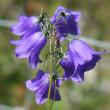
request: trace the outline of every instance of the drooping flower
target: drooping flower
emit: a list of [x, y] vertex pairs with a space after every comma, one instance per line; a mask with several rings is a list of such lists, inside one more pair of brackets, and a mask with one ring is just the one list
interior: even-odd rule
[[68, 34], [77, 35], [75, 36], [80, 35], [80, 29], [78, 25], [78, 22], [80, 18], [81, 14], [81, 13], [77, 11], [73, 11], [68, 9], [63, 8], [65, 7], [60, 6], [56, 9], [55, 13], [51, 19], [51, 22], [55, 25], [57, 36], [60, 40], [66, 39], [64, 38], [67, 37]]
[[27, 17], [23, 15], [22, 15], [20, 16], [19, 17], [19, 22], [11, 27], [11, 29], [12, 33], [21, 37], [23, 37], [25, 35], [27, 37], [32, 34], [37, 32], [41, 31], [41, 27], [39, 22], [38, 24], [38, 18], [34, 16], [28, 17]]
[[[26, 87], [30, 90], [34, 92], [35, 92], [35, 100], [37, 104], [42, 104], [46, 102], [49, 97], [50, 99], [56, 101], [60, 101], [61, 99], [59, 92], [59, 91], [58, 89], [61, 84], [61, 80], [57, 79], [54, 79], [54, 77], [51, 84], [50, 81], [50, 77], [49, 73], [45, 73], [41, 70], [39, 70], [36, 76], [37, 77], [31, 80], [26, 81]], [[50, 95], [49, 92], [49, 88], [50, 90]]]
[[68, 78], [66, 79], [71, 78], [74, 82], [78, 83], [83, 81], [84, 79], [84, 72], [88, 71], [94, 68], [96, 64], [101, 58], [101, 56], [100, 55], [104, 52], [97, 52], [94, 50], [88, 45], [84, 42], [80, 40], [73, 40], [69, 45], [68, 50], [64, 57], [60, 62], [61, 65], [64, 70], [64, 76], [62, 77]]
[[11, 40], [11, 44], [14, 44], [16, 47], [15, 52], [17, 57], [20, 58], [28, 58], [29, 60], [29, 64], [33, 67], [31, 68], [35, 68], [40, 61], [41, 61], [39, 57], [39, 55], [41, 51], [46, 44], [47, 39], [45, 39], [47, 38], [43, 36], [41, 32], [37, 32], [35, 33], [34, 33], [29, 36], [28, 37], [24, 35], [24, 37], [19, 40], [15, 41], [17, 40]]

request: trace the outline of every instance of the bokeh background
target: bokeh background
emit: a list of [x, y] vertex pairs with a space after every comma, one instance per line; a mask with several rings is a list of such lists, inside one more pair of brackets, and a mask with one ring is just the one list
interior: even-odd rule
[[[36, 16], [40, 14], [42, 8], [51, 16], [52, 16], [55, 10], [59, 5], [75, 10], [80, 11], [82, 12], [82, 16], [79, 25], [80, 23], [82, 34], [82, 39], [83, 39], [96, 49], [101, 51], [105, 49], [105, 50], [109, 51], [110, 49], [110, 0], [0, 0], [0, 110], [47, 110], [47, 103], [41, 106], [37, 105], [35, 102], [34, 98], [34, 94], [27, 90], [25, 87], [24, 83], [26, 80], [35, 76], [36, 70], [32, 70], [28, 65], [27, 61], [25, 60], [21, 60], [16, 58], [14, 52], [14, 46], [13, 46], [9, 43], [11, 38], [16, 38], [10, 31], [9, 27], [12, 23], [17, 21], [18, 19], [19, 14], [24, 14], [28, 16], [34, 15]], [[107, 54], [102, 56], [103, 58], [102, 59], [93, 70], [90, 71], [85, 73], [85, 81], [83, 84], [77, 85], [70, 81], [66, 82], [61, 86], [60, 90], [62, 98], [62, 102], [54, 103], [53, 110], [110, 110], [110, 57], [109, 53]]]

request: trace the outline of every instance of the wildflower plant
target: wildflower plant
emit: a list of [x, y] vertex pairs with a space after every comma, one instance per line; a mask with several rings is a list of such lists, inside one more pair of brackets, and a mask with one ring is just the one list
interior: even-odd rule
[[[36, 17], [35, 16], [27, 17], [23, 15], [22, 14], [19, 18], [19, 22], [13, 26], [11, 28], [11, 32], [16, 35], [20, 37], [19, 40], [11, 40], [11, 44], [13, 44], [16, 46], [15, 53], [18, 58], [25, 58], [29, 60], [29, 64], [33, 69], [38, 67], [38, 63], [45, 64], [46, 68], [47, 68], [45, 72], [41, 69], [42, 68], [38, 69], [36, 77], [32, 79], [25, 82], [25, 84], [27, 88], [35, 93], [35, 100], [37, 104], [42, 104], [46, 102], [48, 98], [49, 99], [53, 101], [60, 101], [61, 99], [60, 92], [59, 94], [59, 89], [62, 83], [66, 80], [71, 80], [75, 83], [79, 83], [83, 81], [84, 81], [84, 72], [88, 71], [94, 68], [96, 64], [101, 58], [100, 54], [103, 54], [103, 52], [97, 52], [93, 49], [87, 44], [83, 41], [79, 40], [79, 37], [76, 37], [81, 34], [79, 24], [78, 26], [79, 19], [80, 21], [81, 13], [78, 11], [73, 11], [69, 9], [67, 9], [61, 6], [59, 6], [56, 10], [54, 14], [50, 19], [46, 12], [45, 13], [41, 12], [40, 16]], [[42, 50], [49, 42], [48, 54], [45, 57], [45, 61], [40, 60], [40, 54]], [[66, 52], [63, 52], [63, 43], [65, 40], [69, 41]], [[63, 69], [64, 73], [59, 73], [59, 69]], [[71, 41], [69, 35], [70, 37], [71, 34]]]

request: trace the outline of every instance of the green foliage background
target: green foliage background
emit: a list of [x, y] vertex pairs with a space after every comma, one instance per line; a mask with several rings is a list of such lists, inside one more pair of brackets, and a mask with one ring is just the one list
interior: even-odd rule
[[[110, 43], [110, 22], [109, 24], [110, 18], [110, 0], [0, 0], [0, 19], [17, 21], [19, 14], [23, 13], [28, 16], [35, 15], [39, 15], [42, 8], [51, 16], [52, 16], [56, 8], [60, 5], [70, 9], [77, 10], [82, 12], [82, 17], [80, 21], [80, 24], [83, 36], [94, 39], [104, 41], [109, 41]], [[30, 110], [46, 110], [48, 102], [45, 104], [41, 106], [36, 105], [35, 101], [34, 100], [34, 95], [25, 88], [24, 83], [26, 80], [35, 76], [36, 70], [31, 70], [31, 69], [28, 65], [26, 60], [21, 60], [16, 58], [14, 52], [14, 46], [13, 46], [9, 43], [11, 38], [17, 38], [9, 31], [11, 30], [7, 27], [0, 26], [0, 104], [11, 106], [19, 106], [26, 107]], [[65, 82], [62, 86], [60, 90], [61, 91], [62, 101], [54, 104], [53, 109], [54, 110], [110, 110], [110, 59], [110, 55], [108, 54], [109, 55], [104, 55], [103, 58], [98, 64], [95, 69], [88, 73], [85, 73], [85, 83], [84, 83], [80, 85], [74, 85], [72, 81]], [[98, 50], [102, 50], [102, 49], [95, 47]]]

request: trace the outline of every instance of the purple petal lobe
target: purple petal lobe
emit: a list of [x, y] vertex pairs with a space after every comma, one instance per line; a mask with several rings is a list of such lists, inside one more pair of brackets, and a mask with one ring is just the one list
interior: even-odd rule
[[64, 77], [65, 75], [68, 79], [72, 74], [74, 74], [75, 67], [74, 66], [74, 62], [73, 64], [70, 54], [69, 56], [69, 52], [68, 51], [64, 57], [63, 59], [62, 57], [62, 61], [61, 59], [60, 64], [64, 70]]
[[46, 74], [41, 70], [39, 70], [36, 76], [37, 77], [31, 80], [26, 81], [26, 86], [29, 90], [34, 91], [38, 90], [39, 88], [43, 86], [43, 85], [48, 83], [48, 74]]
[[30, 35], [41, 30], [40, 28], [40, 24], [37, 23], [37, 20], [38, 18], [34, 16], [28, 17], [24, 16], [20, 16], [19, 18], [19, 22], [11, 27], [12, 34], [13, 33], [16, 35], [20, 36], [24, 36], [26, 34]]

